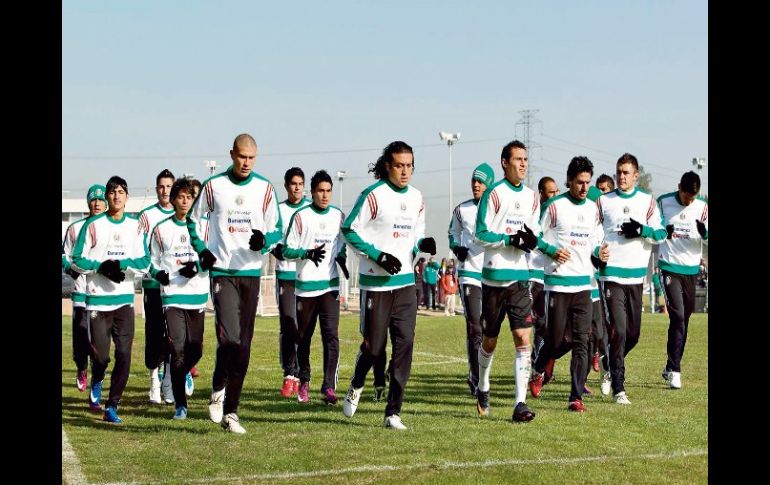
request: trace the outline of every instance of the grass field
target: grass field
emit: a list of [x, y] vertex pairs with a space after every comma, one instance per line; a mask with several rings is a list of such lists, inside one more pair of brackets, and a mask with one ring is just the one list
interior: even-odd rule
[[[325, 406], [320, 398], [321, 355], [320, 334], [317, 330], [312, 349], [311, 403], [305, 406], [279, 396], [282, 379], [277, 350], [278, 318], [257, 318], [251, 360], [238, 414], [248, 434], [240, 436], [226, 433], [208, 419], [207, 406], [210, 393], [215, 343], [212, 318], [207, 318], [204, 354], [186, 422], [172, 421], [173, 405], [147, 404], [148, 375], [143, 363], [144, 321], [138, 317], [130, 379], [119, 410], [125, 424], [111, 426], [87, 411], [87, 393], [79, 393], [74, 385], [75, 368], [71, 358], [71, 317], [62, 318], [62, 430], [75, 456], [63, 444], [63, 480], [93, 483], [260, 483], [270, 482], [385, 483], [538, 483], [542, 482], [639, 483], [706, 483], [708, 479], [708, 316], [699, 313], [692, 317], [683, 367], [683, 390], [669, 390], [660, 375], [665, 359], [667, 316], [644, 314], [641, 341], [626, 361], [626, 389], [633, 405], [622, 406], [599, 394], [598, 373], [591, 373], [588, 384], [596, 393], [584, 399], [589, 412], [581, 414], [566, 411], [569, 388], [569, 356], [556, 363], [556, 382], [545, 387], [540, 399], [527, 398], [530, 408], [538, 414], [530, 424], [512, 423], [513, 389], [512, 363], [514, 351], [509, 332], [502, 331], [492, 370], [491, 418], [478, 420], [466, 383], [464, 318], [418, 317], [414, 361], [401, 416], [409, 430], [399, 432], [382, 428], [384, 404], [372, 402], [371, 374], [355, 417], [345, 419], [340, 406]], [[343, 316], [340, 325], [341, 357], [337, 395], [345, 396], [359, 342], [357, 316]], [[109, 374], [105, 382], [105, 400], [109, 385]]]

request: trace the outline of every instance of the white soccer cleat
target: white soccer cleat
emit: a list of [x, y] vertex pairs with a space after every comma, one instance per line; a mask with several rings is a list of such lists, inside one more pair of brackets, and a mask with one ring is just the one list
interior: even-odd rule
[[158, 369], [156, 368], [151, 371], [150, 381], [149, 400], [150, 403], [159, 404], [161, 403], [161, 385], [160, 380], [158, 376]]
[[618, 404], [625, 405], [630, 405], [631, 403], [626, 394], [624, 390], [614, 395], [615, 402]]
[[384, 427], [399, 430], [406, 430], [407, 428], [402, 422], [399, 415], [392, 415], [390, 416], [386, 416], [384, 420]]
[[222, 420], [221, 425], [225, 431], [234, 433], [239, 434], [245, 434], [246, 430], [240, 425], [238, 417], [236, 413], [228, 413]]
[[209, 411], [209, 416], [211, 420], [215, 423], [221, 423], [223, 419], [223, 406], [225, 395], [225, 391], [224, 387], [221, 391], [212, 391], [211, 399], [208, 407]]
[[363, 390], [363, 386], [360, 388], [355, 388], [351, 385], [349, 388], [347, 393], [343, 402], [343, 412], [346, 417], [352, 417], [355, 413], [358, 406], [361, 395]]
[[603, 374], [602, 381], [600, 385], [602, 395], [606, 396], [610, 394], [611, 390], [611, 376], [609, 371], [608, 371]]
[[187, 372], [185, 379], [185, 394], [189, 397], [193, 395], [194, 389], [194, 381], [192, 377], [191, 373]]
[[670, 374], [669, 384], [670, 388], [675, 389], [681, 389], [682, 385], [681, 382], [681, 373], [679, 372], [671, 371]]

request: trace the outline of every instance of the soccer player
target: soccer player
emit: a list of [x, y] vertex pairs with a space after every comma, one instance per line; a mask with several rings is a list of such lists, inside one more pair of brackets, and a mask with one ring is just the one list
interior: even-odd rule
[[[214, 305], [216, 334], [218, 344], [212, 382], [212, 392], [209, 408], [210, 420], [220, 423], [225, 431], [241, 434], [247, 432], [238, 419], [237, 412], [244, 380], [248, 368], [260, 287], [260, 275], [264, 257], [281, 239], [282, 225], [275, 189], [269, 181], [253, 172], [258, 146], [250, 134], [240, 134], [235, 138], [230, 155], [233, 163], [227, 170], [208, 179], [187, 216], [187, 226], [195, 249], [199, 256], [201, 270], [210, 270], [211, 290]], [[207, 242], [197, 233], [200, 221], [207, 213], [209, 217]]]
[[610, 254], [609, 260], [600, 268], [600, 288], [611, 332], [609, 349], [610, 359], [611, 386], [616, 403], [623, 405], [632, 404], [625, 391], [625, 357], [634, 347], [640, 338], [642, 303], [642, 287], [650, 256], [652, 242], [657, 245], [666, 238], [666, 231], [661, 225], [660, 212], [653, 196], [635, 187], [640, 176], [637, 157], [625, 152], [616, 163], [617, 189], [598, 198], [597, 204]]
[[592, 314], [591, 281], [594, 271], [591, 256], [597, 257], [602, 261], [606, 261], [610, 255], [606, 244], [599, 246], [604, 237], [596, 203], [587, 199], [594, 166], [587, 157], [572, 157], [567, 170], [567, 193], [551, 199], [543, 206], [540, 223], [543, 229], [544, 253], [551, 257], [544, 267], [544, 286], [547, 328], [544, 345], [534, 365], [534, 386], [530, 386], [534, 397], [539, 395], [546, 363], [558, 350], [571, 347], [572, 355], [570, 368], [571, 382], [568, 410], [582, 412], [586, 410], [582, 398], [590, 361], [588, 353]]
[[150, 235], [151, 274], [161, 285], [161, 297], [171, 348], [170, 371], [175, 409], [174, 420], [185, 420], [188, 412], [185, 384], [189, 372], [202, 356], [205, 310], [208, 297], [209, 278], [207, 272], [200, 271], [197, 254], [192, 247], [186, 224], [186, 215], [192, 205], [194, 189], [191, 182], [186, 179], [179, 179], [173, 183], [170, 193], [170, 198], [175, 210], [175, 214], [157, 224]]
[[478, 204], [484, 191], [494, 183], [494, 171], [488, 163], [480, 163], [472, 173], [471, 182], [472, 198], [457, 205], [450, 220], [448, 231], [449, 247], [455, 254], [459, 262], [459, 283], [466, 324], [466, 346], [469, 370], [468, 368], [467, 383], [472, 396], [476, 395], [479, 379], [478, 353], [481, 342], [481, 274], [484, 261], [484, 248], [474, 240]]
[[[296, 317], [295, 289], [296, 267], [296, 261], [285, 260], [282, 251], [284, 243], [278, 243], [271, 252], [276, 259], [276, 292], [278, 303], [280, 330], [279, 339], [279, 358], [280, 364], [283, 369], [283, 384], [279, 394], [286, 398], [296, 396], [299, 389], [299, 367], [297, 361], [297, 349], [298, 329]], [[284, 224], [283, 238], [285, 238], [288, 228], [288, 222], [296, 211], [310, 204], [310, 200], [304, 198], [305, 177], [301, 167], [292, 167], [284, 173], [284, 187], [287, 193], [287, 199], [279, 203], [278, 207]]]
[[340, 231], [344, 216], [339, 208], [330, 206], [333, 182], [326, 170], [320, 170], [311, 177], [311, 188], [312, 204], [296, 211], [290, 219], [286, 236], [284, 240], [283, 255], [286, 259], [300, 260], [296, 268], [296, 311], [298, 326], [297, 355], [300, 384], [297, 397], [299, 403], [309, 403], [309, 385], [311, 376], [310, 347], [316, 324], [319, 319], [322, 339], [324, 376], [320, 390], [325, 403], [332, 405], [337, 403], [336, 388], [339, 364], [339, 280], [338, 265], [347, 279], [345, 243]]
[[[122, 423], [122, 419], [118, 416], [117, 409], [128, 380], [131, 360], [131, 349], [134, 333], [134, 295], [133, 276], [144, 274], [150, 263], [145, 234], [137, 219], [128, 216], [124, 213], [128, 195], [127, 182], [119, 176], [112, 176], [106, 184], [107, 211], [88, 219], [81, 228], [73, 252], [73, 265], [75, 270], [86, 275], [87, 288], [86, 309], [89, 313], [90, 340], [92, 351], [92, 378], [89, 405], [92, 411], [99, 412], [103, 381], [108, 364], [111, 338], [115, 345], [114, 359], [109, 396], [102, 420], [112, 423]], [[126, 271], [132, 277], [126, 279]]]
[[[544, 289], [544, 256], [541, 251], [536, 250], [526, 254], [530, 271], [530, 291], [532, 299], [532, 317], [534, 321], [534, 342], [532, 348], [532, 363], [537, 359], [538, 353], [544, 342], [544, 337], [546, 333], [546, 325], [543, 287]], [[553, 178], [546, 176], [540, 179], [538, 183], [538, 189], [541, 207], [541, 212], [544, 203], [559, 194], [560, 190]], [[546, 365], [544, 384], [550, 382], [553, 376], [553, 370], [555, 359], [550, 359]]]
[[348, 243], [359, 253], [359, 279], [362, 319], [360, 326], [363, 340], [356, 360], [354, 374], [343, 404], [343, 414], [351, 418], [357, 409], [368, 371], [385, 350], [385, 341], [389, 331], [392, 346], [389, 370], [389, 385], [384, 422], [384, 427], [401, 430], [407, 429], [400, 417], [404, 391], [410, 374], [415, 330], [417, 306], [413, 268], [417, 250], [433, 255], [436, 251], [435, 239], [424, 236], [425, 220], [423, 193], [409, 184], [414, 168], [413, 148], [402, 141], [394, 141], [386, 146], [375, 164], [370, 164], [369, 170], [378, 181], [365, 189], [359, 196], [341, 229]]
[[86, 306], [86, 276], [79, 273], [72, 267], [72, 254], [79, 231], [88, 218], [103, 213], [106, 209], [105, 186], [96, 184], [90, 187], [87, 192], [87, 203], [89, 210], [89, 216], [78, 220], [69, 225], [66, 231], [62, 247], [62, 265], [63, 271], [73, 278], [75, 284], [71, 297], [73, 307], [72, 320], [72, 335], [73, 357], [77, 369], [76, 382], [77, 389], [82, 392], [88, 387], [87, 371], [89, 350], [90, 346], [88, 332], [88, 324]]
[[[163, 400], [168, 404], [174, 403], [171, 382], [171, 376], [167, 363], [169, 355], [168, 343], [159, 283], [148, 274], [143, 277], [142, 281], [145, 322], [145, 365], [150, 371], [150, 379], [149, 402], [157, 404], [161, 404], [161, 391], [163, 394]], [[164, 169], [156, 177], [156, 190], [157, 202], [139, 212], [138, 217], [142, 229], [145, 233], [149, 242], [149, 236], [157, 223], [169, 217], [175, 212], [170, 200], [170, 191], [175, 179], [174, 175], [168, 169]], [[159, 371], [159, 366], [163, 366], [162, 387]]]
[[480, 417], [489, 416], [489, 375], [502, 322], [507, 313], [516, 351], [514, 365], [515, 389], [515, 403], [512, 420], [516, 422], [529, 422], [536, 416], [526, 405], [526, 392], [531, 370], [530, 328], [532, 324], [529, 318], [532, 303], [528, 282], [530, 274], [526, 254], [538, 247], [540, 230], [539, 220], [540, 204], [538, 195], [523, 183], [528, 167], [528, 158], [525, 145], [516, 139], [502, 148], [501, 164], [505, 177], [487, 189], [481, 197], [477, 214], [475, 236], [478, 243], [485, 247], [482, 275], [482, 329], [483, 337], [479, 353], [479, 383], [477, 395], [477, 412]]
[[[603, 395], [609, 395], [611, 391], [611, 378], [609, 370], [609, 337], [611, 330], [607, 321], [605, 309], [602, 303], [598, 286], [599, 272], [597, 266], [594, 274], [593, 287], [591, 295], [593, 304], [592, 323], [592, 334], [590, 338], [590, 344], [594, 351], [592, 367], [595, 371], [600, 372], [600, 387]], [[598, 197], [615, 189], [615, 182], [613, 178], [605, 173], [596, 178], [595, 186], [597, 190], [593, 191], [589, 189], [588, 198], [596, 203]], [[594, 264], [601, 264], [594, 260]]]
[[702, 250], [702, 244], [708, 244], [708, 203], [698, 196], [701, 184], [699, 175], [690, 171], [682, 175], [676, 192], [665, 194], [658, 198], [658, 203], [668, 236], [660, 248], [658, 266], [665, 293], [666, 304], [668, 308], [669, 324], [667, 346], [668, 357], [663, 373], [663, 377], [671, 388], [678, 389], [682, 388], [681, 375], [681, 361], [687, 337], [689, 319], [694, 310], [696, 282], [699, 273]]

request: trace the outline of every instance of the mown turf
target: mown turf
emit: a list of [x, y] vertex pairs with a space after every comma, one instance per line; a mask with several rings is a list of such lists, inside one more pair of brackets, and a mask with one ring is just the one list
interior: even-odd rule
[[[683, 366], [683, 390], [668, 390], [660, 375], [665, 359], [667, 316], [644, 314], [641, 341], [626, 361], [626, 389], [633, 405], [621, 407], [599, 393], [598, 374], [591, 372], [588, 384], [596, 393], [585, 400], [589, 412], [582, 414], [567, 412], [569, 356], [556, 363], [556, 382], [546, 386], [540, 399], [527, 398], [538, 418], [527, 424], [510, 423], [513, 403], [513, 346], [508, 332], [502, 332], [492, 369], [491, 418], [478, 420], [466, 383], [464, 318], [418, 317], [414, 362], [401, 417], [409, 429], [403, 433], [382, 428], [384, 404], [372, 402], [371, 375], [355, 417], [345, 419], [339, 406], [325, 406], [320, 398], [321, 366], [320, 332], [316, 332], [312, 349], [313, 379], [309, 406], [281, 398], [278, 392], [282, 379], [277, 350], [278, 318], [257, 318], [251, 361], [238, 414], [248, 434], [234, 437], [207, 419], [215, 343], [212, 318], [207, 318], [204, 351], [195, 392], [189, 403], [189, 419], [183, 422], [172, 421], [173, 405], [147, 404], [148, 373], [143, 364], [144, 321], [137, 317], [131, 374], [119, 411], [124, 425], [109, 425], [87, 411], [86, 393], [79, 393], [74, 386], [75, 368], [71, 358], [71, 318], [62, 318], [62, 422], [88, 482], [183, 483], [219, 479], [223, 483], [257, 483], [274, 481], [348, 483], [466, 483], [535, 482], [650, 483], [656, 482], [705, 483], [708, 479], [707, 315], [697, 314], [692, 317]], [[341, 398], [347, 389], [359, 342], [357, 315], [346, 315], [340, 322], [341, 356], [337, 392]], [[105, 381], [105, 397], [109, 388], [109, 376]]]

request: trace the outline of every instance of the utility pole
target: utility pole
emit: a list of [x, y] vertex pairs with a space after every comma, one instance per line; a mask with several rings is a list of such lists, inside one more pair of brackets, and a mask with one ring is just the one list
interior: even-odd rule
[[532, 160], [533, 148], [541, 148], [540, 144], [536, 143], [531, 140], [531, 126], [536, 123], [541, 123], [541, 121], [535, 117], [539, 110], [523, 110], [518, 112], [521, 116], [520, 120], [516, 123], [516, 132], [518, 135], [518, 127], [522, 126], [523, 133], [521, 137], [521, 140], [527, 148], [527, 152], [529, 161], [527, 175], [526, 185], [532, 188], [532, 182], [531, 178], [532, 170], [531, 166]]

